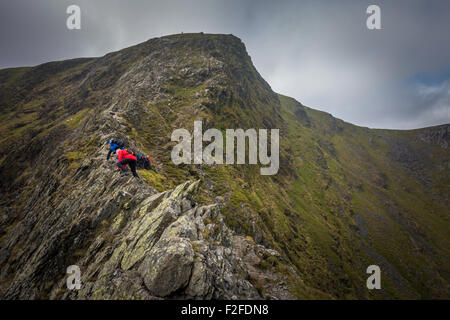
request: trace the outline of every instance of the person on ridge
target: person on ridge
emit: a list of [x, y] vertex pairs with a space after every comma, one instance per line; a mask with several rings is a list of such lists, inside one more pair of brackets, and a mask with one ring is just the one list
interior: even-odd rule
[[139, 178], [140, 178], [136, 171], [137, 161], [137, 159], [133, 152], [126, 149], [120, 149], [118, 153], [118, 166], [121, 171], [124, 171], [126, 165], [129, 165], [132, 173], [134, 177]]
[[110, 146], [107, 156], [107, 159], [108, 161], [112, 153], [116, 153], [117, 149], [124, 147], [124, 143], [120, 140], [111, 140], [106, 142], [107, 145], [111, 145]]
[[148, 154], [146, 156], [143, 154], [140, 153], [136, 155], [137, 157], [137, 164], [139, 168], [149, 170], [151, 169], [151, 159]]
[[144, 166], [145, 169], [150, 170], [151, 168], [151, 159], [149, 155], [147, 155], [147, 156], [143, 158]]
[[139, 168], [144, 168], [143, 155], [140, 153], [136, 155], [137, 159], [137, 164]]

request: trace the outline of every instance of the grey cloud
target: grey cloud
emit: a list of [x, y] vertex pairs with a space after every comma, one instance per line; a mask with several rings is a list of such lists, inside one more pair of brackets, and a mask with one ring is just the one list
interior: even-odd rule
[[[291, 96], [311, 107], [329, 112], [346, 121], [365, 126], [388, 128], [413, 128], [450, 122], [448, 91], [449, 76], [433, 86], [409, 81], [418, 74], [436, 75], [450, 69], [450, 43], [447, 36], [450, 26], [450, 2], [434, 0], [427, 1], [415, 0], [381, 1], [357, 0], [299, 1], [201, 0], [129, 1], [107, 0], [52, 1], [48, 0], [32, 1], [16, 0], [2, 3], [0, 25], [0, 67], [33, 65], [48, 61], [84, 56], [99, 56], [146, 40], [153, 37], [182, 32], [234, 33], [243, 40], [257, 68], [275, 91]], [[65, 28], [65, 10], [69, 4], [78, 4], [82, 10], [82, 31], [70, 31]], [[365, 26], [367, 16], [365, 12], [368, 4], [380, 4], [383, 30], [369, 31]]]

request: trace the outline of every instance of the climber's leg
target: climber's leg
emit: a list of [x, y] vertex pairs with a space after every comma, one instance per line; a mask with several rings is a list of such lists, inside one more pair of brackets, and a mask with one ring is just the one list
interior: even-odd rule
[[127, 161], [128, 159], [125, 159], [117, 163], [118, 167], [120, 170], [120, 171], [124, 172], [125, 170], [125, 169], [124, 165], [128, 163], [128, 161]]
[[138, 174], [137, 175], [136, 166], [136, 161], [130, 159], [129, 163], [130, 167], [131, 170], [134, 177], [140, 178]]

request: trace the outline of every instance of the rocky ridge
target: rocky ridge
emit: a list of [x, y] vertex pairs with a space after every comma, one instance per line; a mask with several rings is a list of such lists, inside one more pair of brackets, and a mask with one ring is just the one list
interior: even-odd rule
[[[0, 70], [0, 192], [0, 297], [11, 299], [113, 299], [132, 298], [155, 299], [192, 298], [336, 298], [341, 299], [448, 298], [449, 268], [448, 208], [449, 178], [448, 125], [416, 130], [376, 130], [354, 126], [325, 113], [307, 107], [291, 98], [273, 92], [254, 67], [242, 41], [231, 35], [183, 34], [152, 39], [144, 43], [99, 57], [46, 63], [40, 66]], [[170, 160], [172, 130], [180, 128], [191, 130], [195, 120], [202, 120], [204, 128], [280, 128], [280, 171], [274, 177], [261, 177], [257, 166], [174, 165]], [[119, 176], [112, 163], [105, 162], [105, 140], [121, 137], [131, 148], [152, 155], [153, 170], [139, 172], [144, 180], [138, 182], [128, 175]], [[378, 263], [383, 269], [383, 290], [366, 290], [366, 267]], [[67, 291], [65, 284], [68, 265], [80, 265], [83, 285], [80, 291]]]

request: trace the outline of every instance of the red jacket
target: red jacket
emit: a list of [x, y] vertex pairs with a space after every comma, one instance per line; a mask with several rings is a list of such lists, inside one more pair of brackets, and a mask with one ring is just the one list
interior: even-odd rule
[[131, 159], [137, 161], [137, 159], [133, 154], [129, 153], [127, 149], [123, 149], [118, 152], [118, 162], [122, 161], [124, 159]]

